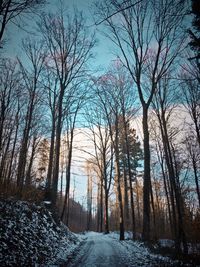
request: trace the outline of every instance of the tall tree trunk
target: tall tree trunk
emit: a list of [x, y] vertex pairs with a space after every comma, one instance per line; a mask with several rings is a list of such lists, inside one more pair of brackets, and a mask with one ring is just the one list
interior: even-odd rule
[[5, 170], [6, 160], [10, 146], [12, 131], [13, 133], [13, 128], [11, 128], [8, 134], [7, 140], [6, 141], [4, 153], [2, 153], [1, 157], [0, 172], [0, 180], [2, 180], [2, 184], [3, 182], [5, 186], [6, 181], [6, 177], [5, 173], [6, 175]]
[[104, 228], [105, 234], [108, 234], [109, 232], [109, 223], [108, 206], [108, 193], [109, 193], [107, 173], [106, 160], [106, 151], [104, 147], [103, 152], [103, 168], [104, 184], [104, 196], [105, 206], [104, 223]]
[[27, 145], [28, 141], [26, 137], [22, 142], [21, 148], [20, 151], [18, 163], [17, 180], [17, 186], [19, 190], [19, 197], [21, 194], [21, 192], [23, 188], [24, 178], [26, 162], [27, 152]]
[[125, 133], [125, 142], [126, 148], [127, 160], [128, 170], [129, 184], [130, 192], [131, 210], [132, 228], [132, 236], [134, 240], [135, 238], [135, 218], [134, 201], [133, 190], [132, 181], [131, 167], [130, 152], [130, 148], [128, 139], [127, 126], [125, 115], [125, 113], [124, 111], [123, 117], [123, 121]]
[[25, 176], [26, 159], [28, 150], [28, 142], [30, 137], [29, 136], [31, 129], [32, 120], [33, 116], [34, 106], [35, 95], [36, 87], [36, 81], [34, 78], [34, 88], [32, 94], [31, 92], [30, 101], [30, 106], [28, 106], [26, 117], [25, 127], [23, 133], [22, 143], [20, 151], [18, 163], [17, 180], [17, 186], [19, 190], [18, 194], [19, 194], [20, 197], [23, 188]]
[[108, 206], [108, 191], [106, 187], [105, 192], [105, 219], [104, 223], [105, 233], [108, 234], [109, 232], [109, 221]]
[[123, 195], [124, 199], [123, 203], [124, 201], [124, 213], [125, 227], [128, 227], [129, 225], [129, 206], [128, 191], [127, 178], [126, 163], [124, 160], [123, 167], [123, 180], [124, 184], [123, 189], [124, 193]]
[[175, 193], [177, 209], [178, 216], [179, 230], [179, 236], [183, 246], [183, 251], [185, 255], [188, 254], [188, 248], [185, 231], [184, 226], [184, 217], [185, 215], [183, 198], [181, 192], [181, 188], [179, 179], [179, 175], [177, 165], [175, 152], [172, 143], [171, 145], [172, 149], [171, 153], [173, 153], [174, 168], [174, 172], [176, 180], [176, 189], [177, 191]]
[[61, 84], [61, 91], [59, 96], [58, 107], [58, 115], [56, 128], [56, 132], [55, 149], [55, 158], [53, 174], [53, 178], [51, 192], [52, 205], [53, 209], [56, 205], [57, 197], [58, 186], [59, 172], [60, 154], [61, 137], [62, 127], [62, 116], [63, 118], [62, 109], [64, 92], [64, 88]]
[[[72, 156], [73, 146], [74, 132], [76, 120], [79, 108], [79, 103], [76, 108], [74, 116], [70, 130], [70, 135], [68, 139], [68, 159], [66, 171], [66, 185], [65, 198], [62, 212], [61, 216], [61, 220], [63, 218], [67, 203], [69, 204], [69, 196], [70, 188], [71, 172], [71, 168]], [[68, 225], [69, 216], [69, 212], [70, 210], [68, 206], [66, 220], [66, 224]]]
[[29, 163], [28, 168], [26, 175], [25, 185], [28, 186], [30, 186], [32, 182], [31, 179], [31, 170], [32, 170], [34, 155], [35, 157], [36, 143], [37, 137], [34, 137], [33, 140], [31, 155]]
[[[174, 224], [176, 215], [175, 214], [174, 200], [175, 198], [176, 207], [178, 218], [178, 228], [176, 232], [175, 233], [175, 245], [177, 253], [180, 253], [181, 249], [181, 242], [182, 240], [185, 245], [186, 243], [185, 238], [185, 234], [183, 224], [183, 214], [181, 208], [181, 194], [179, 190], [179, 185], [177, 182], [177, 178], [175, 174], [174, 166], [173, 162], [172, 153], [168, 136], [167, 125], [165, 117], [165, 113], [163, 110], [161, 116], [158, 116], [158, 117], [160, 124], [162, 138], [163, 142], [166, 161], [169, 176], [171, 191], [171, 198], [173, 215], [174, 219]], [[186, 246], [184, 246], [185, 250], [186, 255], [187, 254], [187, 250]]]
[[100, 189], [100, 232], [103, 232], [103, 180], [101, 176]]
[[149, 137], [148, 118], [148, 109], [145, 104], [143, 107], [143, 121], [144, 145], [144, 169], [143, 188], [143, 230], [142, 237], [144, 241], [150, 241], [150, 188], [151, 184], [150, 167], [150, 156]]
[[122, 198], [121, 189], [120, 172], [119, 161], [118, 148], [115, 149], [116, 157], [116, 170], [117, 186], [118, 199], [119, 205], [119, 212], [120, 218], [119, 217], [120, 234], [120, 240], [124, 240], [124, 225], [123, 208]]
[[151, 184], [150, 191], [150, 195], [152, 210], [153, 220], [153, 224], [154, 228], [153, 231], [154, 237], [153, 235], [154, 240], [157, 240], [157, 236], [156, 221], [155, 206], [154, 202], [153, 189]]
[[[167, 205], [169, 220], [171, 233], [174, 237], [173, 232], [174, 234], [174, 227], [172, 221], [172, 217], [170, 205], [169, 194], [166, 180], [167, 178], [165, 174], [163, 163], [162, 161], [161, 165], [162, 173], [163, 177], [164, 185], [165, 194], [167, 199]], [[175, 223], [175, 228], [176, 226], [176, 221]]]
[[87, 183], [88, 181], [87, 188], [87, 222], [86, 229], [88, 232], [91, 228], [92, 212], [92, 181], [89, 173], [88, 175], [88, 179]]
[[46, 182], [45, 197], [48, 200], [52, 199], [51, 198], [50, 194], [51, 192], [52, 181], [52, 177], [54, 162], [53, 163], [54, 157], [54, 152], [55, 136], [55, 115], [54, 118], [52, 120], [51, 138], [51, 140], [49, 154], [49, 160], [48, 165], [47, 178]]
[[199, 206], [200, 209], [200, 192], [199, 183], [198, 179], [199, 181], [198, 175], [196, 162], [193, 156], [192, 161], [194, 174], [195, 178], [196, 190], [198, 198]]
[[[73, 131], [74, 131], [72, 128], [71, 132], [69, 148], [68, 155], [68, 159], [66, 171], [66, 183], [65, 198], [62, 212], [61, 216], [61, 220], [63, 220], [64, 215], [67, 205], [68, 202], [69, 204], [69, 196], [70, 186], [71, 170], [72, 153], [73, 145]], [[67, 212], [66, 221], [67, 226], [68, 224], [69, 212]]]
[[195, 113], [198, 111], [194, 110], [192, 113], [193, 119], [195, 125], [195, 129], [197, 137], [198, 145], [199, 143], [199, 149], [200, 147], [200, 126], [198, 122], [198, 115]]
[[0, 121], [0, 157], [2, 152], [2, 148], [3, 132], [4, 128], [5, 114], [6, 108], [5, 104], [5, 100], [4, 97], [1, 103], [1, 107], [0, 112], [1, 112]]
[[138, 221], [138, 226], [140, 231], [141, 225], [141, 214], [140, 210], [142, 209], [140, 209], [139, 196], [139, 188], [138, 190], [139, 185], [136, 177], [136, 199], [137, 207]]
[[13, 144], [12, 148], [11, 157], [9, 165], [9, 167], [7, 181], [7, 186], [9, 186], [11, 179], [11, 175], [13, 162], [15, 151], [15, 149], [17, 141], [18, 134], [19, 122], [18, 116], [19, 114], [19, 108], [18, 106], [18, 111], [16, 115], [16, 127], [15, 131]]
[[99, 205], [100, 201], [100, 185], [98, 181], [97, 190], [97, 213], [96, 218], [97, 216], [96, 225], [97, 223], [96, 227], [96, 231], [99, 232], [100, 230], [100, 203]]

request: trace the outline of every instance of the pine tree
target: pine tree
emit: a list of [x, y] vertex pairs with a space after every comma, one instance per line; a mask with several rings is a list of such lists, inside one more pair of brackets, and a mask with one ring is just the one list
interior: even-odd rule
[[189, 43], [191, 47], [195, 54], [195, 57], [192, 58], [195, 59], [193, 58], [197, 59], [199, 62], [200, 56], [200, 1], [198, 0], [192, 0], [192, 10], [191, 12], [194, 16], [192, 23], [193, 29], [192, 31], [190, 28], [189, 32], [191, 39], [190, 43]]
[[[131, 168], [132, 179], [134, 180], [134, 175], [135, 177], [137, 167], [140, 167], [140, 163], [139, 162], [142, 158], [143, 155], [140, 142], [136, 134], [136, 130], [130, 126], [130, 122], [129, 121], [125, 124], [127, 124], [127, 136], [129, 147], [130, 162]], [[120, 168], [122, 171], [123, 173], [124, 166], [126, 169], [128, 174], [128, 172], [127, 168], [128, 168], [127, 156], [128, 150], [127, 152], [127, 147], [125, 141], [125, 130], [123, 126], [121, 124], [120, 129], [119, 145], [120, 155]]]
[[[125, 225], [129, 227], [131, 225], [133, 237], [134, 240], [135, 234], [135, 208], [133, 192], [133, 182], [136, 176], [136, 168], [139, 167], [139, 160], [142, 159], [142, 152], [139, 141], [136, 135], [136, 130], [130, 127], [130, 122], [126, 118], [122, 116], [119, 121], [119, 161], [120, 173], [124, 176], [119, 180], [123, 181], [122, 184], [124, 195], [123, 194], [124, 200], [124, 211]], [[129, 214], [129, 195], [130, 197], [130, 206], [131, 214]], [[130, 218], [131, 216], [131, 224], [129, 224]], [[129, 193], [130, 190], [130, 195]]]

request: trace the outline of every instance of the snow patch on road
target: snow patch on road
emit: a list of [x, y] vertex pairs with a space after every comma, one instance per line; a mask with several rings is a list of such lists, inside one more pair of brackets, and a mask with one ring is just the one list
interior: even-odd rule
[[119, 241], [119, 234], [115, 232], [106, 235], [102, 233], [89, 232], [84, 234], [85, 242], [82, 247], [78, 252], [75, 259], [70, 262], [72, 263], [68, 266], [93, 267], [97, 266], [122, 267], [139, 267], [137, 266], [146, 267], [174, 266], [169, 258], [156, 255], [152, 254], [144, 245], [142, 242], [132, 241], [129, 234], [126, 235], [128, 239], [123, 241]]

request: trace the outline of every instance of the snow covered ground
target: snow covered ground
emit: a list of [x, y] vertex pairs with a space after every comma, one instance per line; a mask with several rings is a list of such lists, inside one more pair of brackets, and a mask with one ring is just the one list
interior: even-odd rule
[[134, 242], [131, 240], [119, 241], [119, 236], [117, 233], [113, 233], [106, 235], [101, 233], [89, 232], [84, 235], [85, 239], [84, 243], [81, 247], [77, 253], [76, 257], [72, 258], [68, 266], [71, 267], [98, 267], [102, 266], [107, 267], [144, 267], [179, 266], [174, 262], [172, 262], [169, 258], [156, 255], [150, 253], [148, 249], [140, 242]]
[[8, 200], [1, 200], [0, 205], [0, 266], [36, 266], [39, 264], [43, 266], [47, 266], [54, 265], [59, 266], [62, 264], [67, 262], [68, 255], [79, 245], [81, 238], [70, 232], [68, 228], [61, 223], [59, 224], [55, 222], [50, 212], [42, 205], [33, 204], [24, 201]]
[[184, 265], [178, 261], [174, 262], [170, 258], [152, 254], [141, 242], [131, 240], [131, 233], [125, 232], [125, 241], [119, 241], [119, 233], [113, 232], [108, 235], [102, 233], [90, 232], [78, 235], [71, 233], [67, 227], [61, 223], [56, 223], [53, 218], [51, 213], [45, 208], [45, 205], [38, 205], [31, 203], [12, 199], [8, 200], [0, 200], [0, 266], [27, 266], [29, 267], [34, 266], [75, 267], [165, 267], [172, 267], [184, 266], [191, 267], [198, 266], [193, 264]]

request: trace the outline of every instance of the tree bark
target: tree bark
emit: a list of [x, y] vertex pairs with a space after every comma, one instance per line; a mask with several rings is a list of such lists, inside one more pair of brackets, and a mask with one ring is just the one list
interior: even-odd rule
[[34, 109], [35, 107], [35, 103], [34, 103], [36, 95], [35, 96], [36, 88], [36, 83], [37, 85], [36, 77], [34, 77], [34, 83], [33, 88], [30, 94], [30, 106], [27, 107], [26, 121], [25, 126], [23, 133], [22, 143], [21, 146], [18, 163], [17, 180], [17, 184], [19, 191], [19, 195], [20, 197], [23, 188], [25, 176], [26, 159], [28, 150], [28, 143], [30, 136], [31, 127], [33, 116]]
[[143, 188], [143, 230], [142, 237], [144, 241], [150, 241], [150, 188], [151, 184], [150, 169], [150, 156], [149, 137], [148, 118], [148, 109], [144, 103], [143, 108], [143, 127], [144, 139], [143, 144], [144, 142], [144, 169]]
[[123, 192], [124, 196], [123, 195], [124, 201], [123, 199], [124, 205], [124, 213], [125, 227], [128, 227], [129, 225], [129, 205], [128, 192], [127, 175], [126, 169], [127, 165], [126, 167], [126, 163], [124, 160], [123, 167], [123, 184], [124, 184], [123, 188]]
[[104, 190], [105, 206], [104, 223], [104, 228], [105, 234], [108, 234], [109, 232], [109, 223], [108, 206], [108, 195], [109, 191], [108, 184], [107, 174], [106, 161], [106, 150], [104, 146], [103, 153], [103, 164], [104, 172], [103, 170], [104, 180]]
[[197, 180], [199, 180], [197, 171], [197, 167], [196, 162], [194, 158], [192, 158], [192, 161], [194, 173], [196, 186], [196, 190], [198, 198], [199, 206], [200, 208], [200, 194], [199, 181]]
[[103, 232], [103, 180], [101, 177], [100, 188], [100, 232]]
[[105, 234], [108, 234], [109, 232], [109, 221], [108, 206], [108, 191], [109, 190], [105, 189], [105, 223], [104, 221]]
[[[64, 215], [67, 204], [68, 202], [69, 204], [69, 197], [70, 185], [71, 169], [72, 154], [73, 144], [73, 134], [74, 128], [73, 130], [72, 128], [71, 133], [69, 148], [68, 155], [68, 159], [66, 171], [66, 183], [65, 198], [62, 212], [61, 216], [61, 220], [63, 220]], [[69, 212], [67, 212], [67, 213], [66, 219], [66, 223], [68, 226]]]
[[51, 200], [51, 195], [50, 197], [52, 182], [52, 177], [54, 162], [54, 152], [55, 136], [55, 116], [52, 120], [51, 138], [51, 141], [49, 153], [49, 159], [47, 175], [45, 195], [45, 197], [47, 200]]
[[51, 192], [52, 207], [54, 208], [56, 206], [57, 196], [58, 186], [59, 172], [60, 154], [61, 137], [62, 127], [62, 118], [63, 102], [64, 90], [64, 86], [61, 85], [59, 98], [58, 105], [58, 113], [56, 129], [56, 133], [55, 148], [55, 162], [53, 174], [53, 178]]
[[11, 154], [11, 158], [9, 163], [9, 167], [7, 181], [7, 186], [9, 186], [11, 180], [11, 176], [13, 161], [14, 156], [15, 152], [15, 149], [17, 141], [18, 134], [19, 122], [19, 113], [20, 109], [18, 105], [18, 110], [16, 116], [16, 125], [14, 138], [12, 150]]
[[[187, 255], [187, 248], [185, 234], [183, 223], [183, 211], [181, 208], [181, 197], [180, 186], [178, 183], [175, 173], [172, 155], [169, 138], [168, 136], [167, 125], [165, 117], [165, 113], [162, 109], [161, 112], [161, 116], [157, 113], [159, 121], [161, 130], [161, 134], [163, 142], [166, 161], [169, 176], [170, 186], [171, 192], [170, 192], [172, 207], [173, 216], [174, 224], [175, 242], [175, 246], [177, 253], [181, 253], [181, 240], [183, 243], [184, 247], [184, 251]], [[177, 229], [176, 228], [176, 215], [175, 208], [176, 208], [178, 220]], [[176, 203], [176, 207], [175, 206]]]
[[116, 144], [115, 154], [116, 158], [116, 171], [117, 187], [118, 198], [119, 206], [119, 211], [120, 219], [119, 217], [120, 234], [120, 240], [124, 240], [124, 224], [123, 209], [122, 196], [121, 191], [120, 178], [120, 174], [119, 159], [118, 148]]
[[123, 114], [123, 120], [125, 132], [125, 137], [126, 151], [127, 157], [128, 169], [129, 185], [130, 191], [131, 209], [132, 228], [132, 238], [135, 239], [135, 218], [134, 201], [133, 191], [132, 180], [131, 168], [130, 153], [130, 148], [128, 140], [127, 126], [126, 121], [125, 114]]
[[25, 185], [28, 186], [30, 186], [32, 182], [31, 179], [31, 170], [32, 170], [34, 155], [35, 157], [36, 143], [37, 137], [33, 137], [33, 141], [31, 155], [29, 162], [28, 169], [26, 175]]

